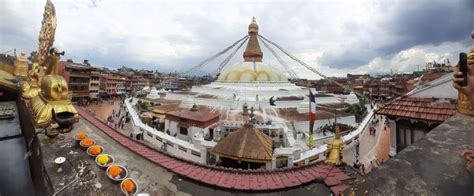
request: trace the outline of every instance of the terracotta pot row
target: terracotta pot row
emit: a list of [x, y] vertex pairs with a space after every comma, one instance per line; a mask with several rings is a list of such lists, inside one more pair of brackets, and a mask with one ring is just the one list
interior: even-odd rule
[[73, 138], [76, 142], [82, 149], [87, 151], [86, 152], [91, 158], [95, 158], [95, 162], [101, 169], [106, 171], [106, 176], [116, 184], [120, 183], [121, 191], [126, 195], [135, 195], [138, 191], [138, 187], [136, 182], [132, 178], [128, 178], [128, 170], [124, 167], [120, 165], [114, 163], [115, 160], [113, 156], [108, 154], [105, 154], [103, 146], [97, 145], [95, 141], [86, 134], [82, 132], [75, 134]]

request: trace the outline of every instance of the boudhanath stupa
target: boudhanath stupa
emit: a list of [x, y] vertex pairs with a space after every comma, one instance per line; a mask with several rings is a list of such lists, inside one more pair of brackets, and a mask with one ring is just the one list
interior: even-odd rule
[[[290, 165], [297, 162], [308, 163], [315, 159], [316, 155], [324, 150], [322, 146], [327, 139], [333, 137], [332, 133], [314, 132], [314, 145], [322, 147], [314, 148], [309, 145], [309, 88], [295, 85], [287, 78], [288, 74], [277, 66], [270, 65], [263, 62], [263, 54], [259, 43], [258, 34], [259, 28], [254, 17], [248, 28], [248, 41], [243, 56], [243, 62], [224, 67], [215, 81], [206, 85], [194, 86], [189, 90], [160, 92], [153, 87], [146, 100], [155, 102], [156, 107], [152, 109], [157, 117], [166, 115], [164, 129], [156, 132], [145, 124], [141, 129], [148, 130], [149, 134], [144, 138], [159, 146], [166, 146], [164, 141], [174, 143], [183, 148], [190, 149], [194, 154], [184, 153], [178, 148], [173, 150], [172, 154], [179, 157], [206, 164], [208, 160], [207, 156], [219, 142], [223, 140], [229, 135], [239, 130], [241, 134], [254, 134], [260, 138], [264, 138], [261, 134], [267, 135], [270, 139], [261, 140], [257, 141], [266, 144], [271, 140], [274, 149], [266, 159], [265, 168], [278, 168], [279, 161], [272, 159], [278, 157], [287, 157], [285, 164]], [[355, 127], [359, 126], [353, 115], [338, 111], [350, 104], [359, 103], [357, 96], [353, 93], [346, 95], [337, 95], [317, 92], [313, 89], [311, 90], [316, 96], [317, 106], [314, 130], [331, 123], [335, 121]], [[256, 129], [250, 128], [246, 125], [248, 118], [243, 113], [250, 113]], [[225, 157], [225, 154], [214, 152]]]
[[[241, 112], [242, 105], [246, 103], [249, 107], [253, 107], [256, 111], [256, 115], [261, 115], [266, 120], [274, 120], [278, 121], [280, 117], [284, 120], [285, 116], [281, 111], [293, 110], [298, 114], [306, 114], [309, 110], [309, 104], [308, 97], [309, 91], [307, 87], [298, 86], [290, 82], [282, 70], [277, 66], [268, 65], [263, 62], [263, 54], [258, 39], [258, 33], [259, 27], [256, 22], [255, 18], [253, 18], [248, 28], [249, 39], [243, 57], [244, 61], [224, 68], [216, 80], [210, 84], [192, 87], [191, 91], [187, 92], [167, 92], [166, 99], [171, 99], [189, 102], [191, 98], [195, 104], [208, 106], [224, 112], [227, 116], [223, 119], [230, 118], [229, 114]], [[340, 104], [342, 99], [348, 104], [358, 103], [359, 101], [353, 93], [346, 95], [336, 95], [326, 94], [317, 98], [318, 105], [331, 104]], [[331, 117], [331, 113], [319, 115], [320, 118]], [[270, 99], [275, 101], [274, 105], [270, 105]], [[324, 109], [320, 112], [324, 113]]]

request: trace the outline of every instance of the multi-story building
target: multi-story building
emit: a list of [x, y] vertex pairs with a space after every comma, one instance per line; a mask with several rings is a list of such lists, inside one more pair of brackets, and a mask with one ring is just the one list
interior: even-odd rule
[[163, 89], [164, 88], [168, 90], [175, 90], [179, 89], [178, 86], [177, 77], [171, 76], [168, 75], [161, 78], [160, 85]]
[[149, 80], [145, 78], [142, 76], [133, 76], [131, 79], [132, 89], [134, 89], [136, 91], [144, 89], [145, 87], [150, 85]]
[[[343, 87], [348, 85], [348, 80], [345, 78], [331, 78], [331, 80], [329, 80], [323, 79], [315, 82], [314, 85], [315, 89], [318, 91], [323, 91], [327, 93], [341, 94], [345, 94], [350, 93], [348, 89], [347, 89]], [[337, 82], [338, 84], [334, 83]]]
[[93, 68], [91, 71], [90, 77], [89, 90], [89, 95], [91, 99], [91, 101], [97, 101], [99, 98], [100, 85], [101, 73], [99, 69]]
[[127, 94], [127, 88], [128, 84], [127, 86], [128, 81], [127, 77], [125, 77], [121, 75], [118, 76], [117, 85], [117, 95], [123, 96], [123, 95]]
[[120, 78], [117, 74], [111, 73], [109, 73], [106, 78], [106, 92], [109, 97], [112, 96], [116, 96], [118, 93], [117, 86], [119, 82]]
[[82, 103], [90, 98], [90, 90], [89, 90], [91, 74], [91, 68], [87, 61], [84, 62], [88, 64], [83, 64], [75, 63], [71, 60], [66, 61], [59, 62], [58, 70], [58, 74], [62, 75], [69, 84], [69, 90], [71, 94], [72, 100], [74, 102]]

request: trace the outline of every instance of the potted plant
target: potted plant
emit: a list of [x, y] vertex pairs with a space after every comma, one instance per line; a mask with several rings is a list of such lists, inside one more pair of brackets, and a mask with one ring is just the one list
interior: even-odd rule
[[103, 169], [104, 169], [108, 168], [112, 163], [113, 165], [114, 159], [111, 155], [105, 154], [101, 154], [97, 156], [95, 160], [96, 164]]
[[98, 145], [93, 145], [91, 146], [86, 150], [87, 154], [91, 156], [91, 157], [95, 157], [100, 154], [103, 153], [104, 150], [102, 146]]
[[116, 183], [120, 182], [125, 179], [128, 175], [128, 172], [126, 168], [122, 166], [114, 164], [112, 165], [111, 165], [107, 168], [106, 173], [109, 178], [110, 179]]
[[131, 178], [125, 178], [121, 183], [121, 188], [122, 192], [126, 195], [135, 195], [138, 191], [137, 183]]

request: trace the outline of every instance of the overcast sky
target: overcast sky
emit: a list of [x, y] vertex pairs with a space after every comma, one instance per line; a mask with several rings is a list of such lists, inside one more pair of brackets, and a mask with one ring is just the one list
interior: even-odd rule
[[[231, 1], [177, 1], [73, 0], [54, 0], [58, 21], [55, 46], [66, 51], [65, 59], [72, 59], [78, 63], [87, 58], [94, 65], [116, 68], [126, 65], [131, 67], [167, 71], [183, 71], [222, 50], [245, 35], [252, 16], [255, 16], [260, 28], [260, 34], [277, 43], [289, 52], [329, 76], [340, 76], [349, 73], [377, 73], [394, 71], [403, 72], [416, 70], [419, 65], [422, 69], [427, 61], [443, 62], [447, 57], [452, 62], [457, 62], [459, 52], [467, 52], [472, 42], [470, 35], [474, 28], [474, 0], [409, 0], [393, 1], [367, 0], [355, 1], [341, 0], [313, 1]], [[0, 0], [0, 53], [15, 48], [20, 52], [28, 53], [37, 49], [37, 38], [40, 28], [45, 0]], [[315, 78], [315, 76], [279, 52], [287, 64], [295, 70], [300, 77]], [[281, 67], [269, 51], [264, 49], [264, 62]], [[214, 71], [223, 57], [206, 66], [205, 71]], [[244, 60], [240, 50], [229, 64], [234, 64]]]

